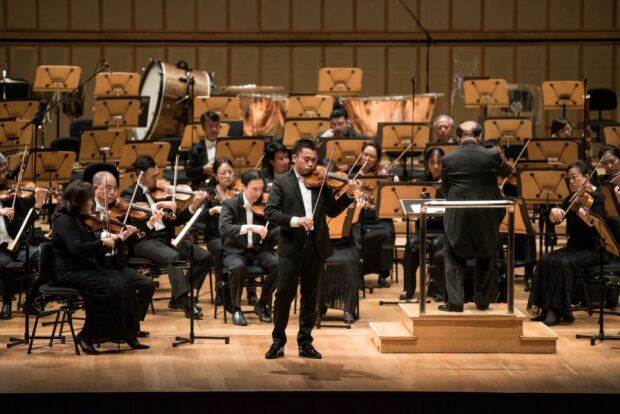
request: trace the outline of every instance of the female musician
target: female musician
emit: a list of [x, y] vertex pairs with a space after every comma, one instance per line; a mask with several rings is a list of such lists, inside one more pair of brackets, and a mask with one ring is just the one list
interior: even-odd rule
[[[591, 167], [581, 159], [569, 165], [567, 172], [571, 194], [565, 199], [560, 207], [551, 208], [550, 219], [553, 224], [561, 223], [566, 217], [568, 240], [566, 247], [554, 251], [540, 258], [535, 271], [527, 310], [537, 315], [533, 320], [544, 321], [545, 325], [552, 326], [558, 324], [560, 319], [570, 322], [574, 320], [571, 309], [571, 295], [574, 285], [575, 275], [582, 270], [598, 263], [599, 255], [596, 251], [597, 242], [595, 230], [589, 225], [588, 211], [581, 207], [565, 212], [569, 206], [571, 197], [587, 180], [592, 172]], [[605, 217], [604, 200], [602, 194], [591, 186], [593, 202], [590, 211]]]
[[[379, 219], [374, 210], [364, 208], [360, 214], [360, 221], [353, 227], [354, 240], [363, 257], [363, 274], [378, 273], [378, 287], [381, 288], [391, 286], [387, 280], [393, 263], [392, 253], [390, 249], [385, 249], [383, 245], [393, 245], [395, 240], [395, 233], [393, 221], [390, 219]], [[368, 142], [363, 147], [360, 163], [363, 168], [360, 175], [377, 175], [375, 176], [385, 175], [379, 163], [382, 153], [381, 148], [374, 142]], [[363, 240], [359, 237], [363, 228]]]
[[56, 285], [78, 289], [84, 295], [86, 307], [86, 320], [83, 328], [78, 337], [79, 345], [86, 354], [98, 354], [91, 344], [95, 341], [123, 340], [133, 349], [145, 349], [149, 347], [140, 343], [137, 338], [139, 323], [137, 311], [135, 287], [132, 282], [123, 277], [119, 272], [103, 268], [101, 264], [105, 255], [113, 249], [117, 239], [127, 234], [115, 235], [99, 240], [85, 223], [85, 217], [92, 211], [93, 197], [92, 184], [81, 181], [73, 181], [66, 189], [58, 205], [52, 229], [52, 239], [54, 259], [53, 278]]
[[569, 121], [561, 117], [557, 117], [552, 120], [551, 127], [551, 138], [572, 138], [573, 136], [572, 131], [572, 127]]
[[[599, 176], [599, 183], [604, 184], [608, 184], [612, 178], [612, 177], [620, 175], [620, 150], [612, 145], [606, 145], [601, 148], [599, 155], [599, 159], [601, 159], [601, 164], [605, 170], [605, 174]], [[618, 182], [614, 182], [616, 190], [616, 194], [618, 194]]]
[[[406, 249], [404, 260], [404, 270], [405, 290], [401, 295], [400, 299], [404, 300], [412, 298], [416, 289], [416, 276], [419, 265], [419, 235], [415, 233], [409, 243], [410, 248]], [[425, 155], [425, 169], [424, 174], [415, 182], [422, 183], [439, 183], [441, 179], [442, 165], [442, 158], [445, 154], [441, 148], [437, 147], [432, 147]], [[432, 271], [428, 289], [428, 296], [433, 298], [437, 301], [444, 301], [445, 281], [443, 270], [443, 254], [439, 255], [437, 260], [433, 259], [434, 266]], [[428, 236], [431, 241], [431, 257], [435, 258], [442, 250], [444, 245], [443, 228], [443, 224], [442, 219], [429, 219], [427, 222]], [[437, 189], [436, 198], [443, 198], [441, 190]]]

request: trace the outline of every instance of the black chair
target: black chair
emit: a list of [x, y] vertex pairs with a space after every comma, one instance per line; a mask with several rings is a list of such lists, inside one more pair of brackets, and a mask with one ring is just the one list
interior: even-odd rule
[[[76, 289], [55, 286], [51, 283], [45, 283], [38, 288], [44, 303], [53, 300], [57, 301], [62, 306], [51, 310], [41, 312], [36, 315], [32, 333], [29, 344], [28, 351], [29, 355], [32, 350], [34, 339], [49, 339], [48, 346], [52, 347], [54, 339], [64, 339], [62, 335], [65, 322], [69, 325], [77, 356], [80, 352], [77, 343], [73, 321], [73, 314], [78, 310], [83, 309], [83, 298], [81, 292]], [[39, 276], [45, 280], [50, 280], [53, 266], [53, 250], [51, 242], [43, 242], [39, 247], [40, 251], [39, 262]], [[36, 333], [39, 321], [41, 318], [56, 314], [56, 316], [51, 335], [48, 337], [36, 337]], [[56, 334], [60, 318], [60, 328], [58, 332], [58, 337]]]
[[[216, 288], [219, 296], [222, 300], [222, 305], [224, 309], [224, 322], [227, 323], [227, 311], [232, 310], [232, 305], [227, 306], [230, 293], [229, 289], [228, 277], [230, 270], [229, 268], [222, 266], [222, 279], [216, 282]], [[253, 288], [264, 287], [265, 272], [261, 267], [249, 265], [247, 269], [246, 277], [243, 285], [247, 288], [255, 287]], [[218, 311], [218, 302], [216, 299], [214, 306], [214, 319], [217, 319]], [[271, 305], [268, 306], [270, 313], [271, 311]]]
[[69, 128], [69, 135], [74, 138], [80, 138], [82, 134], [85, 130], [91, 129], [93, 123], [92, 119], [77, 119], [72, 121], [71, 122]]
[[[159, 287], [159, 283], [156, 279], [160, 277], [160, 276], [168, 271], [165, 266], [163, 267], [151, 260], [146, 258], [134, 256], [130, 256], [127, 261], [127, 266], [140, 272], [149, 277], [153, 280], [157, 287]], [[170, 300], [170, 297], [155, 297], [151, 299], [151, 310], [152, 314], [155, 314], [154, 301]]]
[[[592, 131], [596, 133], [598, 137], [602, 136], [604, 127], [617, 124], [617, 121], [613, 120], [607, 120], [602, 118], [602, 111], [614, 111], [617, 107], [617, 97], [616, 93], [613, 89], [605, 88], [593, 88], [588, 91], [590, 98], [590, 112], [598, 111], [598, 118], [596, 119], [591, 116], [590, 126]], [[579, 123], [578, 127], [583, 128], [583, 123]]]
[[96, 163], [88, 164], [84, 169], [82, 180], [86, 182], [92, 183], [93, 178], [95, 174], [102, 171], [106, 171], [112, 174], [115, 178], [117, 182], [120, 182], [120, 178], [118, 168], [114, 164], [99, 162]]

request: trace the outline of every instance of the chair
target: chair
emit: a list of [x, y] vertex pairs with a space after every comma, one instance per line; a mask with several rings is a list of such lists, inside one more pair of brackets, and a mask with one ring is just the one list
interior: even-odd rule
[[64, 137], [62, 138], [58, 138], [51, 143], [50, 149], [54, 151], [72, 151], [76, 153], [76, 157], [78, 157], [80, 152], [80, 139], [72, 137]]
[[592, 129], [599, 137], [602, 133], [603, 129], [607, 126], [613, 125], [618, 122], [614, 120], [606, 120], [602, 118], [602, 111], [614, 111], [617, 107], [617, 97], [616, 93], [613, 89], [605, 88], [593, 88], [588, 91], [590, 96], [590, 111], [598, 111], [598, 119], [591, 119], [590, 125]]
[[[63, 339], [62, 335], [65, 322], [69, 325], [75, 349], [76, 355], [80, 354], [76, 339], [73, 323], [73, 314], [83, 306], [83, 299], [80, 291], [72, 288], [54, 286], [53, 283], [46, 283], [39, 286], [39, 291], [44, 301], [56, 300], [61, 306], [52, 310], [40, 312], [36, 315], [30, 340], [28, 350], [29, 355], [32, 350], [34, 339], [46, 338], [50, 340], [48, 346], [52, 347], [54, 339]], [[51, 279], [51, 273], [53, 265], [53, 250], [51, 242], [45, 242], [40, 244], [39, 267], [39, 275], [43, 280], [47, 280]], [[51, 315], [56, 315], [51, 335], [48, 337], [36, 337], [36, 332], [40, 318]], [[56, 337], [59, 319], [60, 319], [60, 328]]]
[[76, 138], [80, 138], [83, 131], [87, 130], [92, 128], [92, 119], [79, 119], [71, 121], [69, 129], [69, 136]]
[[[140, 272], [149, 277], [156, 283], [156, 287], [160, 287], [158, 282], [153, 279], [159, 278], [163, 274], [167, 272], [166, 267], [163, 267], [151, 260], [146, 258], [134, 256], [130, 256], [127, 262], [127, 266]], [[154, 307], [154, 301], [170, 300], [170, 297], [160, 297], [156, 298], [151, 298], [151, 310], [152, 314], [156, 314]]]

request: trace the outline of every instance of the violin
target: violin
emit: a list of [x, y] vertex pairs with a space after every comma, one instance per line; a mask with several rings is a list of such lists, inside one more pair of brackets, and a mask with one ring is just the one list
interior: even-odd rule
[[[148, 219], [153, 213], [152, 209], [148, 205], [146, 202], [135, 202], [131, 204], [131, 208], [129, 211], [129, 216], [136, 220], [140, 221]], [[129, 206], [129, 202], [128, 202], [122, 198], [116, 200], [114, 208], [117, 208], [119, 212], [123, 215], [125, 215]], [[163, 211], [163, 216], [164, 218], [172, 220], [176, 219], [176, 214], [172, 212]]]
[[259, 216], [264, 216], [264, 211], [269, 195], [268, 193], [263, 193], [261, 200], [258, 201], [251, 206], [251, 211], [255, 214]]
[[[332, 173], [327, 172], [327, 168], [321, 165], [317, 165], [313, 173], [305, 177], [304, 178], [304, 182], [307, 188], [318, 188], [324, 183], [332, 190], [339, 190], [350, 183], [352, 180], [348, 178], [346, 173], [341, 171]], [[371, 188], [362, 183], [361, 188], [363, 192], [372, 192]]]
[[[37, 188], [34, 182], [23, 182], [18, 186], [16, 181], [7, 179], [2, 184], [3, 189], [0, 192], [0, 201], [6, 201], [16, 197], [22, 199], [28, 199], [33, 197], [34, 193]], [[57, 197], [62, 196], [62, 190], [53, 188], [44, 188], [48, 194]]]

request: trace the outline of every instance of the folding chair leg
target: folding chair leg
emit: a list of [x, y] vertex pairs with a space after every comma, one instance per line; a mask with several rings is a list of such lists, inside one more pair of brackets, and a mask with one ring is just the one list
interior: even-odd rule
[[49, 347], [52, 347], [59, 319], [60, 315], [60, 311], [59, 311], [57, 312], [56, 313], [56, 317], [54, 322], [51, 337], [50, 335]]
[[31, 354], [32, 349], [34, 340], [36, 333], [37, 328], [39, 320], [39, 315], [36, 315], [34, 324], [32, 334], [30, 338], [29, 345], [27, 352], [27, 354]]
[[66, 310], [67, 320], [68, 318], [68, 324], [70, 328], [71, 333], [75, 349], [76, 354], [80, 356], [80, 353], [77, 342], [75, 332], [74, 333], [73, 319], [71, 313], [73, 312], [70, 310]]

